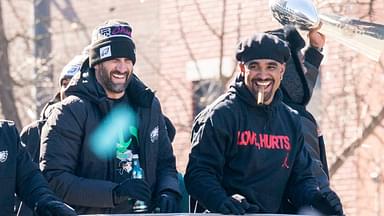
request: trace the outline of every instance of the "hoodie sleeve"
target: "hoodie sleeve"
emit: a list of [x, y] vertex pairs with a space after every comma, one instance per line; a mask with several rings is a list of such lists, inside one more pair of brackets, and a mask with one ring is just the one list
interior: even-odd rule
[[94, 207], [113, 207], [113, 203], [112, 190], [117, 184], [109, 181], [85, 178], [76, 176], [77, 164], [81, 162], [79, 157], [82, 147], [84, 126], [82, 125], [87, 115], [86, 109], [86, 105], [79, 101], [73, 101], [75, 102], [63, 104], [55, 108], [43, 127], [41, 136], [40, 167], [54, 192], [66, 202], [71, 205]]
[[209, 117], [207, 118], [203, 115], [199, 115], [199, 119], [195, 120], [192, 133], [192, 143], [193, 147], [189, 156], [189, 160], [185, 176], [185, 183], [187, 190], [193, 198], [198, 200], [201, 204], [211, 211], [217, 212], [221, 204], [227, 197], [226, 192], [220, 183], [222, 179], [225, 160], [226, 145], [228, 142], [229, 133], [224, 130], [222, 119], [217, 114], [219, 113], [210, 114], [208, 113]]

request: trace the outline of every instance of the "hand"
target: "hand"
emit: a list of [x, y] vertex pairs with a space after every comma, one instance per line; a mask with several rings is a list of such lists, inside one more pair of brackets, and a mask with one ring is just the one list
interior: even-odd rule
[[228, 197], [220, 206], [218, 211], [222, 214], [227, 214], [242, 215], [246, 213], [247, 212], [246, 210], [250, 208], [250, 204], [244, 199], [240, 201], [232, 197]]
[[36, 215], [41, 216], [77, 216], [77, 215], [73, 208], [62, 202], [57, 200], [53, 197], [52, 196], [48, 196], [37, 202], [37, 203], [34, 210], [36, 214]]
[[146, 202], [150, 201], [151, 197], [151, 192], [150, 188], [148, 184], [145, 180], [141, 179], [127, 179], [121, 183], [113, 189], [113, 201], [115, 205], [117, 205], [129, 199], [129, 198], [139, 200]]
[[258, 205], [254, 204], [250, 204], [245, 198], [245, 197], [239, 194], [235, 194], [231, 196], [233, 197], [232, 198], [238, 201], [242, 204], [242, 206], [246, 211], [246, 213], [259, 213], [260, 209], [260, 207]]
[[244, 200], [241, 201], [243, 202], [241, 202], [244, 207], [246, 211], [246, 213], [260, 213], [260, 207], [258, 205], [249, 203], [245, 198]]
[[322, 24], [320, 23], [319, 27], [312, 29], [309, 31], [308, 35], [310, 46], [316, 48], [323, 48], [323, 47], [325, 43], [325, 36], [318, 31], [321, 27]]
[[342, 205], [339, 198], [336, 193], [331, 190], [330, 191], [324, 192], [325, 193], [320, 192], [315, 195], [311, 203], [313, 207], [322, 213], [328, 215], [344, 215], [342, 207]]
[[179, 211], [179, 205], [180, 195], [174, 192], [170, 191], [165, 191], [167, 192], [162, 193], [158, 199], [158, 206], [160, 210], [160, 213], [175, 213]]

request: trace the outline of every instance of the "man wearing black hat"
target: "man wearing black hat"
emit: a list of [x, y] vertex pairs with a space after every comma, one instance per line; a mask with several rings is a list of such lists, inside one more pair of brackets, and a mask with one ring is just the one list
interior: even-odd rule
[[89, 54], [89, 66], [83, 68], [81, 72], [73, 78], [65, 93], [66, 97], [58, 107], [54, 109], [43, 128], [41, 146], [41, 158], [40, 167], [45, 175], [54, 191], [68, 203], [74, 206], [77, 212], [81, 214], [109, 213], [153, 212], [155, 208], [161, 212], [173, 212], [177, 211], [180, 195], [175, 160], [171, 144], [167, 134], [165, 123], [159, 102], [152, 91], [145, 86], [133, 73], [133, 67], [136, 61], [134, 41], [131, 36], [132, 30], [131, 26], [126, 22], [118, 20], [110, 20], [94, 29]]
[[210, 211], [226, 214], [263, 213], [279, 213], [283, 196], [287, 193], [293, 204], [298, 207], [310, 206], [326, 214], [343, 214], [340, 201], [332, 190], [320, 191], [310, 168], [312, 160], [304, 147], [304, 143], [300, 120], [297, 112], [282, 103], [282, 95], [279, 88], [285, 69], [285, 64], [290, 57], [290, 50], [287, 44], [274, 35], [263, 33], [257, 33], [241, 42], [237, 47], [236, 58], [239, 63], [240, 73], [235, 82], [228, 91], [200, 113], [195, 120], [192, 133], [192, 141], [193, 147], [191, 151], [185, 177], [186, 188], [193, 198]]

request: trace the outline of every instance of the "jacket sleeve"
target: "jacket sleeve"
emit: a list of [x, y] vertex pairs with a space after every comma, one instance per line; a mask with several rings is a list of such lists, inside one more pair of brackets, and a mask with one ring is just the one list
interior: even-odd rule
[[159, 195], [164, 191], [169, 190], [173, 191], [177, 193], [181, 196], [178, 180], [176, 168], [176, 162], [171, 143], [168, 136], [163, 115], [159, 115], [159, 145], [157, 159], [158, 157], [156, 173], [157, 177], [157, 190]]
[[20, 134], [21, 141], [24, 146], [31, 156], [33, 161], [37, 163], [38, 163], [39, 159], [40, 149], [40, 134], [42, 126], [42, 125], [46, 122], [42, 120], [38, 120], [23, 128]]
[[54, 192], [66, 202], [77, 206], [98, 207], [113, 207], [113, 203], [112, 190], [117, 184], [109, 181], [92, 179], [76, 176], [77, 164], [82, 162], [79, 157], [83, 142], [84, 121], [85, 123], [87, 114], [85, 104], [73, 102], [75, 103], [63, 104], [55, 108], [52, 112], [42, 130], [41, 140], [40, 167]]
[[221, 204], [227, 197], [226, 191], [224, 189], [221, 184], [223, 173], [223, 169], [225, 162], [226, 145], [230, 142], [228, 139], [230, 135], [226, 132], [224, 130], [222, 119], [214, 114], [207, 118], [203, 115], [199, 115], [199, 118], [194, 123], [192, 134], [192, 144], [193, 146], [190, 154], [185, 176], [185, 185], [190, 195], [197, 200], [205, 207], [211, 211], [217, 212]]
[[319, 51], [311, 47], [310, 47], [304, 51], [304, 66], [306, 69], [305, 77], [307, 81], [309, 90], [310, 90], [310, 95], [312, 95], [313, 90], [315, 86], [318, 76], [319, 72], [319, 69], [323, 56]]
[[322, 141], [322, 136], [318, 136], [317, 125], [312, 121], [305, 117], [301, 116], [301, 121], [303, 125], [303, 131], [305, 143], [304, 147], [307, 151], [312, 160], [312, 167], [313, 173], [317, 180], [319, 184], [320, 188], [328, 187], [329, 185], [328, 171], [326, 158], [324, 158], [325, 150], [324, 145]]
[[301, 130], [301, 124], [298, 124], [298, 139], [297, 143], [301, 146], [300, 147], [297, 154], [295, 160], [290, 179], [288, 184], [288, 196], [294, 205], [298, 208], [304, 206], [309, 205], [313, 197], [319, 190], [318, 182], [314, 176], [314, 163], [307, 149], [304, 145], [304, 139]]
[[2, 124], [1, 128], [4, 135], [0, 135], [2, 137], [7, 137], [0, 141], [7, 142], [8, 145], [15, 145], [10, 147], [11, 149], [15, 149], [16, 157], [16, 193], [27, 206], [33, 208], [36, 202], [38, 202], [42, 197], [48, 195], [52, 196], [52, 191], [50, 190], [47, 182], [38, 168], [37, 164], [34, 163], [25, 148], [21, 144], [18, 132], [13, 123], [7, 122], [9, 123]]

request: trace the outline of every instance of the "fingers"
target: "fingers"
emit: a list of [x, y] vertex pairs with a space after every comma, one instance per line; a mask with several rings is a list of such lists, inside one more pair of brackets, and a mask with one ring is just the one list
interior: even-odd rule
[[151, 198], [151, 191], [149, 185], [145, 180], [141, 179], [130, 179], [128, 180], [127, 180], [121, 185], [122, 189], [120, 190], [124, 191], [126, 191], [122, 193], [129, 195], [131, 198], [144, 201], [149, 201]]
[[315, 28], [311, 28], [310, 32], [311, 31], [318, 31], [320, 28], [321, 30], [321, 28], [323, 24], [320, 20], [318, 27], [317, 25]]
[[335, 192], [332, 191], [327, 194], [326, 193], [326, 198], [330, 204], [333, 208], [335, 212], [339, 215], [343, 215], [343, 212], [341, 202], [339, 198]]
[[168, 204], [167, 199], [161, 198], [159, 203], [160, 213], [167, 213], [168, 208]]
[[137, 184], [137, 187], [138, 193], [135, 193], [136, 197], [135, 198], [139, 200], [145, 201], [149, 201], [151, 198], [151, 191], [148, 184], [145, 181], [141, 180], [140, 179], [140, 183]]
[[74, 209], [64, 203], [57, 201], [51, 201], [42, 213], [39, 213], [39, 215], [46, 216], [77, 216], [76, 211], [75, 213]]
[[229, 209], [231, 214], [240, 215], [245, 214], [245, 209], [243, 209], [240, 202], [232, 198], [231, 197], [231, 201], [227, 203], [226, 202], [226, 207]]
[[245, 214], [245, 209], [243, 209], [240, 202], [231, 197], [230, 197], [226, 200], [225, 200], [221, 207], [220, 206], [219, 212], [223, 214], [229, 214], [240, 215]]
[[246, 210], [247, 213], [259, 213], [260, 211], [260, 207], [258, 205], [254, 204], [250, 204], [248, 208]]
[[179, 203], [178, 202], [177, 198], [172, 195], [171, 195], [164, 193], [163, 195], [162, 193], [159, 199], [158, 206], [160, 210], [160, 213], [173, 213], [177, 212]]
[[312, 206], [324, 214], [331, 215], [343, 215], [342, 205], [339, 198], [336, 193], [332, 191], [327, 191], [329, 192], [325, 192], [316, 194], [312, 202]]
[[319, 25], [319, 27], [312, 29], [309, 31], [308, 36], [310, 44], [312, 47], [321, 48], [324, 46], [325, 42], [325, 35], [324, 35], [318, 31], [321, 27], [321, 25]]
[[167, 197], [163, 197], [160, 199], [160, 203], [159, 205], [160, 209], [160, 213], [168, 213], [175, 212], [175, 207], [173, 202]]
[[244, 200], [240, 200], [242, 201], [240, 202], [243, 209], [248, 210], [249, 209], [251, 205], [248, 203], [246, 199], [242, 199]]
[[219, 211], [219, 212], [223, 214], [227, 214], [242, 215], [246, 213], [258, 213], [260, 212], [260, 208], [257, 204], [249, 203], [243, 196], [236, 194], [228, 198], [222, 205]]

